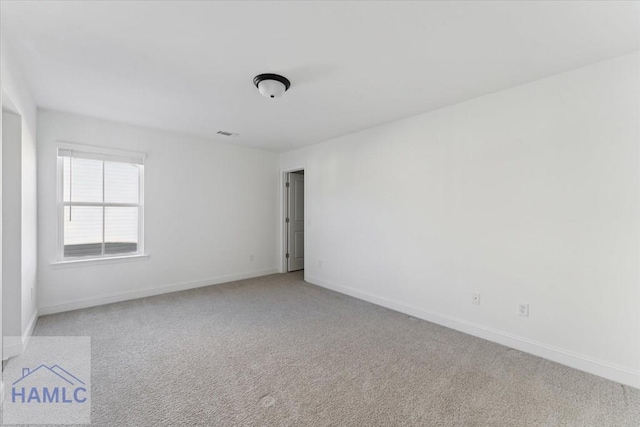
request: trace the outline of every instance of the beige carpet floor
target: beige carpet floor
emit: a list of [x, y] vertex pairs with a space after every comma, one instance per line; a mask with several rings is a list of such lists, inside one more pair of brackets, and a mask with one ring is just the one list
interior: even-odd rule
[[258, 278], [43, 317], [38, 322], [35, 335], [88, 335], [92, 337], [92, 424], [96, 426], [552, 426], [640, 426], [640, 391], [511, 349], [305, 283], [299, 273]]

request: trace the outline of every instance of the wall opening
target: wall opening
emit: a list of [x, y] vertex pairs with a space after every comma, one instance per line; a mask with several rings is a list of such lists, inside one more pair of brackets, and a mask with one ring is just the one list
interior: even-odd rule
[[305, 177], [304, 170], [292, 170], [284, 173], [284, 198], [285, 202], [284, 213], [284, 271], [288, 272], [304, 271], [305, 246]]

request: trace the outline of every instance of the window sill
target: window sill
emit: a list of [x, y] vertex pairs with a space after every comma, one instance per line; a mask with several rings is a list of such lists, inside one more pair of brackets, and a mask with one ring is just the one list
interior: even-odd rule
[[148, 254], [138, 254], [136, 255], [119, 256], [99, 258], [82, 259], [68, 260], [52, 262], [51, 265], [54, 268], [81, 267], [93, 265], [97, 265], [126, 262], [147, 260], [149, 256]]

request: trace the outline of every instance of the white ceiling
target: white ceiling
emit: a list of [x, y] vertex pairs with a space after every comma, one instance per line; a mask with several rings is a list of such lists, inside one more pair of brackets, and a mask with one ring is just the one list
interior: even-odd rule
[[[1, 2], [2, 31], [18, 55], [39, 106], [211, 138], [216, 140], [273, 151], [285, 151], [458, 102], [640, 49], [640, 3], [636, 2], [179, 2], [67, 2]], [[281, 73], [291, 80], [292, 86], [282, 99], [264, 99], [252, 85], [253, 76], [267, 72]], [[214, 135], [219, 129], [239, 133], [233, 140]]]

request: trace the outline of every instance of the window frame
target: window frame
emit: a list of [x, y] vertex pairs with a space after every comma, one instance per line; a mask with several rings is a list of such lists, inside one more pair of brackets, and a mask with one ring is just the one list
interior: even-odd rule
[[[146, 157], [146, 153], [113, 149], [61, 141], [57, 141], [55, 153], [57, 165], [56, 176], [56, 186], [57, 190], [56, 201], [56, 216], [57, 236], [56, 259], [54, 263], [64, 264], [69, 263], [109, 260], [114, 261], [119, 259], [126, 260], [130, 258], [146, 257], [144, 241], [144, 172], [145, 168], [144, 161]], [[142, 158], [142, 163], [138, 165], [138, 192], [139, 200], [137, 204], [131, 203], [82, 202], [72, 202], [73, 206], [88, 206], [103, 207], [103, 254], [98, 256], [94, 255], [80, 256], [64, 256], [64, 208], [72, 203], [64, 201], [64, 158], [58, 154], [60, 150], [70, 150], [88, 153], [103, 157], [102, 161], [111, 161], [105, 158], [110, 156]], [[136, 252], [109, 254], [104, 254], [104, 233], [105, 229], [104, 216], [106, 207], [138, 207], [138, 240]], [[104, 190], [104, 173], [103, 175], [103, 192]]]

